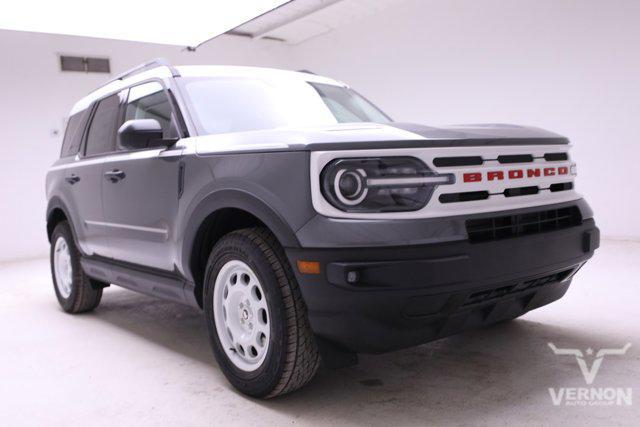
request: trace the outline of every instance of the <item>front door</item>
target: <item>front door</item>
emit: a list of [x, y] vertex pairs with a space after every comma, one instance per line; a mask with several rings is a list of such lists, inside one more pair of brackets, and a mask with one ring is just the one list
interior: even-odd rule
[[[178, 211], [181, 149], [172, 147], [166, 148], [150, 148], [131, 152], [118, 145], [116, 154], [104, 163], [103, 198], [104, 221], [108, 230], [110, 245], [110, 257], [121, 261], [169, 271], [174, 270], [174, 262], [176, 242], [175, 225], [175, 218]], [[159, 82], [154, 81], [132, 87], [129, 91], [127, 100], [124, 106], [124, 121], [139, 119], [156, 119], [163, 129], [163, 139], [174, 139], [179, 137], [173, 107], [167, 93]]]

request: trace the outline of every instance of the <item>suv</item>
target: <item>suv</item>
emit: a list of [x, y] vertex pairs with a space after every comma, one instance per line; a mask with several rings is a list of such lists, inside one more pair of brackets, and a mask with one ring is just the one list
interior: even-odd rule
[[202, 308], [213, 352], [228, 380], [242, 392], [255, 397], [271, 397], [295, 390], [312, 379], [322, 360], [330, 367], [356, 363], [358, 353], [378, 353], [417, 345], [471, 328], [511, 319], [563, 297], [574, 275], [599, 246], [599, 233], [588, 205], [574, 190], [575, 166], [570, 160], [568, 139], [540, 129], [510, 125], [478, 125], [435, 127], [398, 123], [343, 83], [305, 72], [230, 66], [174, 66], [158, 59], [123, 74], [76, 103], [71, 111], [60, 157], [47, 173], [47, 232], [51, 247], [51, 268], [56, 296], [64, 311], [78, 313], [95, 309], [109, 284]]

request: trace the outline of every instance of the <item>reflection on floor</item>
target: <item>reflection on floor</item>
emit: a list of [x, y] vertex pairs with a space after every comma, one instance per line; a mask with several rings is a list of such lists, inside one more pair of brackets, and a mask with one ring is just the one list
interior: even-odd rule
[[[59, 309], [52, 290], [47, 259], [0, 265], [0, 379], [0, 417], [4, 425], [41, 424], [51, 425], [122, 424], [203, 425], [236, 423], [249, 425], [324, 424], [404, 425], [409, 424], [499, 424], [536, 425], [566, 422], [583, 425], [609, 423], [630, 425], [640, 419], [640, 403], [629, 406], [554, 406], [548, 388], [593, 387], [634, 388], [636, 400], [640, 397], [640, 325], [638, 311], [640, 263], [640, 244], [628, 242], [605, 242], [595, 258], [579, 273], [565, 298], [516, 320], [411, 349], [380, 356], [362, 356], [359, 366], [338, 370], [322, 370], [312, 384], [292, 395], [263, 403], [240, 396], [228, 385], [211, 355], [200, 311], [112, 287], [106, 290], [101, 307], [92, 314], [68, 316]], [[549, 341], [562, 348], [588, 349], [619, 348], [629, 341], [634, 345], [625, 355], [606, 356], [593, 384], [588, 387], [574, 356], [556, 356], [547, 345]]]

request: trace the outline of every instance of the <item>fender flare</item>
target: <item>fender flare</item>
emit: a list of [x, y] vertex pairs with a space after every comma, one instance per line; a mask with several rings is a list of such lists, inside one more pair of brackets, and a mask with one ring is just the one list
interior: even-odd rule
[[195, 208], [187, 210], [186, 214], [188, 218], [182, 233], [181, 252], [182, 264], [185, 274], [189, 280], [193, 280], [191, 265], [192, 250], [199, 230], [206, 218], [217, 211], [227, 208], [233, 208], [245, 211], [256, 217], [268, 227], [283, 247], [290, 247], [299, 248], [300, 244], [294, 232], [282, 216], [265, 202], [257, 197], [247, 192], [240, 190], [225, 189], [215, 191], [207, 195], [197, 204]]
[[[75, 230], [74, 225], [71, 220], [71, 216], [69, 215], [69, 211], [63, 201], [57, 196], [53, 196], [47, 203], [46, 214], [46, 218], [47, 236], [49, 240], [50, 234], [48, 227], [48, 225], [54, 210], [58, 209], [62, 211], [70, 224], [72, 231], [74, 235], [74, 239], [76, 238], [76, 234]], [[77, 240], [76, 243], [77, 246]]]

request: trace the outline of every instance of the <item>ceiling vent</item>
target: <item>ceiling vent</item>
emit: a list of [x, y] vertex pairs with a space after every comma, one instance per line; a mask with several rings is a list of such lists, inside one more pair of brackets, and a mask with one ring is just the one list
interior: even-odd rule
[[108, 58], [79, 57], [75, 56], [66, 56], [60, 55], [60, 61], [61, 71], [71, 71], [91, 73], [110, 73], [110, 62]]

